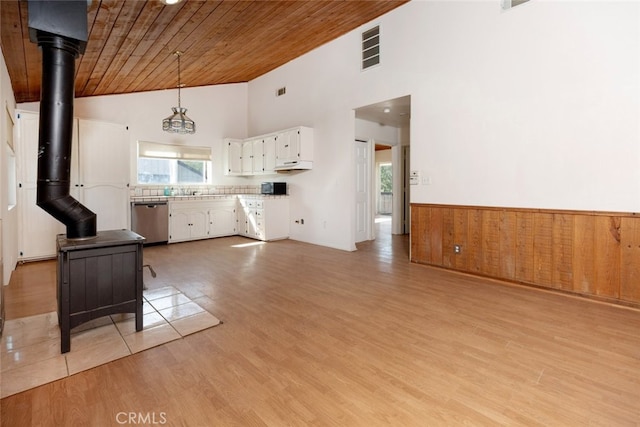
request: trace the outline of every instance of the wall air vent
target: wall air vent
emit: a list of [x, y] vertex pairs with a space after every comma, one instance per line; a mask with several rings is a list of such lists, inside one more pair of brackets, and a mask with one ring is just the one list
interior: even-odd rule
[[380, 64], [380, 26], [376, 26], [362, 33], [362, 70], [365, 70], [374, 66]]
[[276, 90], [276, 95], [277, 97], [286, 94], [286, 87], [283, 87]]

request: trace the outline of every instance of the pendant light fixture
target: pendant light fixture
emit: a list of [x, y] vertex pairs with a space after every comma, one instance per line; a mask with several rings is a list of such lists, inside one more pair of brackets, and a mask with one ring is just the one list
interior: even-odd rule
[[184, 52], [178, 51], [173, 53], [177, 57], [178, 65], [178, 107], [172, 107], [173, 114], [163, 120], [162, 125], [164, 131], [172, 133], [189, 134], [195, 133], [196, 129], [195, 122], [186, 116], [187, 109], [181, 107], [181, 77], [180, 58]]

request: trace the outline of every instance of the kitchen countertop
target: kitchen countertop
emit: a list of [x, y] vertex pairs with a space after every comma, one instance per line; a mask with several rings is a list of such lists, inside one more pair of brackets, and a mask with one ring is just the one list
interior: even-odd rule
[[283, 198], [290, 197], [287, 195], [274, 195], [252, 194], [211, 194], [209, 195], [195, 195], [173, 196], [131, 196], [130, 199], [131, 203], [157, 202], [168, 201], [185, 201], [208, 200], [215, 200], [236, 199], [240, 197], [247, 198], [263, 199], [266, 198]]

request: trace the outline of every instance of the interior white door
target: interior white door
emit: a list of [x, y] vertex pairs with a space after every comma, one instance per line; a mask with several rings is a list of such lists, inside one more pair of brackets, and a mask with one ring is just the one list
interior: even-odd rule
[[357, 243], [370, 239], [371, 217], [370, 213], [371, 209], [370, 197], [371, 187], [370, 183], [371, 165], [369, 142], [357, 140], [355, 142], [355, 181], [356, 185], [355, 192], [355, 242]]
[[78, 123], [79, 145], [78, 156], [79, 172], [78, 181], [82, 184], [121, 184], [126, 186], [129, 179], [129, 142], [126, 127], [123, 125], [80, 119]]
[[97, 225], [97, 231], [126, 229], [129, 227], [127, 217], [129, 198], [129, 192], [126, 186], [110, 184], [87, 184], [82, 187], [80, 191], [83, 204], [89, 209], [96, 214]]
[[51, 216], [36, 204], [37, 192], [37, 182], [39, 115], [35, 113], [27, 113], [21, 112], [19, 120], [19, 136], [17, 140], [18, 162], [18, 171], [19, 187], [17, 192], [18, 212], [18, 246], [20, 259], [36, 259], [53, 257], [56, 253], [56, 235], [66, 232], [64, 225]]
[[[120, 229], [125, 229], [129, 227], [129, 190], [128, 186], [129, 172], [129, 142], [126, 126], [117, 124], [88, 120], [78, 119], [78, 141], [74, 141], [77, 152], [77, 175], [75, 185], [79, 185], [78, 200], [97, 215], [97, 231]], [[74, 180], [72, 165], [72, 181]]]

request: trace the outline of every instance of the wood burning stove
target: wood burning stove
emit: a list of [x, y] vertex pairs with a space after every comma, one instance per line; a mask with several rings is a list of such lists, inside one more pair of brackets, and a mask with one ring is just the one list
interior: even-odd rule
[[59, 324], [61, 329], [61, 353], [70, 351], [70, 331], [73, 327], [102, 316], [119, 313], [135, 313], [137, 331], [142, 330], [142, 293], [143, 289], [142, 268], [142, 253], [144, 238], [137, 234], [128, 230], [111, 230], [98, 232], [95, 238], [81, 240], [68, 238], [64, 235], [59, 235], [57, 239], [58, 256], [57, 281], [58, 311]]

